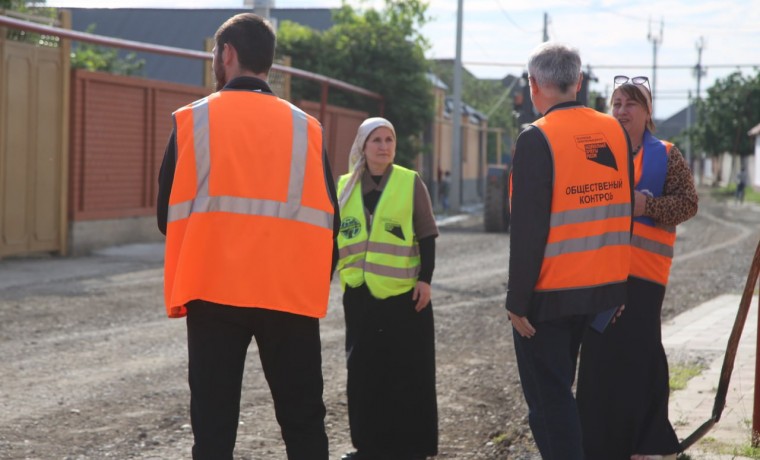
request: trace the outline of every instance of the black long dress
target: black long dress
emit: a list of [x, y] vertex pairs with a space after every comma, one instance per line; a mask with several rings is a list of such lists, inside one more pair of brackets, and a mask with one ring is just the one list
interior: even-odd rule
[[432, 304], [419, 312], [415, 311], [411, 292], [381, 300], [373, 297], [365, 285], [355, 288], [347, 287], [343, 298], [347, 332], [346, 341], [348, 379], [347, 383], [348, 409], [352, 443], [360, 452], [379, 455], [383, 458], [400, 459], [437, 455], [438, 429], [435, 376], [434, 326]]
[[664, 286], [631, 277], [628, 284], [628, 301], [622, 316], [602, 333], [588, 329], [584, 338], [579, 369], [577, 399], [582, 428], [586, 460], [629, 460], [632, 454], [664, 455], [680, 451], [678, 439], [668, 418], [669, 378], [667, 359], [661, 340], [661, 311], [665, 290]]

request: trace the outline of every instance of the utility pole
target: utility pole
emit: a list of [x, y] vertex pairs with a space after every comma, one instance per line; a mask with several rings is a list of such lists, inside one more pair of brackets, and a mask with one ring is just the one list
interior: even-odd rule
[[459, 212], [461, 207], [462, 199], [462, 154], [461, 150], [462, 144], [461, 134], [462, 108], [462, 37], [463, 9], [463, 0], [458, 0], [456, 39], [456, 53], [454, 71], [454, 100], [452, 117], [453, 125], [452, 154], [451, 201], [451, 207], [453, 212]]
[[549, 21], [548, 13], [544, 12], [543, 36], [543, 42], [545, 42], [549, 41], [548, 29], [548, 25]]
[[688, 90], [687, 102], [686, 121], [686, 161], [690, 168], [692, 167], [691, 160], [692, 156], [691, 135], [691, 131], [692, 99], [692, 95], [691, 90]]
[[696, 78], [697, 82], [696, 95], [696, 99], [700, 101], [701, 95], [701, 77], [706, 76], [706, 70], [702, 68], [701, 63], [702, 57], [702, 53], [705, 47], [705, 41], [702, 35], [696, 43], [696, 47], [698, 54], [698, 61], [694, 69], [694, 74]]
[[[697, 104], [701, 99], [701, 78], [706, 75], [706, 70], [702, 68], [701, 62], [702, 60], [702, 53], [705, 47], [705, 40], [703, 36], [700, 36], [696, 43], [696, 47], [698, 55], [697, 63], [694, 68], [694, 75], [697, 81], [696, 86], [696, 98]], [[699, 126], [699, 110], [697, 109], [695, 116], [695, 125]], [[699, 151], [700, 165], [705, 165], [701, 160], [703, 156]], [[702, 166], [699, 172], [703, 177], [704, 173]], [[689, 111], [691, 108], [691, 97], [689, 103]], [[754, 424], [754, 417], [753, 422]]]
[[660, 30], [658, 35], [652, 32], [652, 28], [651, 19], [650, 19], [648, 39], [653, 44], [653, 51], [652, 84], [652, 101], [653, 105], [652, 110], [652, 118], [655, 118], [656, 85], [657, 54], [657, 50], [663, 39], [664, 22], [661, 18]]

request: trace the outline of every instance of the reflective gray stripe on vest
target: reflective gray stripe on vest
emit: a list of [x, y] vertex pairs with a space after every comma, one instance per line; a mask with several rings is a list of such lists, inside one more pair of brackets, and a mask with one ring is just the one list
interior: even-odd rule
[[367, 241], [364, 241], [356, 243], [340, 248], [339, 253], [339, 259], [343, 259], [349, 256], [366, 252], [367, 248]]
[[365, 259], [360, 259], [348, 264], [347, 264], [343, 267], [344, 269], [351, 268], [364, 269], [364, 265]]
[[634, 234], [631, 239], [631, 245], [640, 249], [672, 259], [674, 254], [674, 250], [672, 246]]
[[210, 162], [209, 119], [208, 98], [204, 98], [192, 104], [193, 120], [193, 127], [194, 147], [197, 178], [197, 191], [196, 195], [200, 197], [209, 195], [208, 191], [209, 187], [208, 183], [210, 170]]
[[419, 249], [417, 245], [414, 245], [410, 247], [404, 246], [400, 246], [387, 243], [375, 242], [370, 241], [369, 243], [362, 241], [364, 242], [355, 243], [344, 247], [339, 250], [339, 258], [342, 259], [355, 254], [359, 254], [365, 252], [371, 252], [388, 255], [403, 257], [415, 257], [419, 255]]
[[366, 262], [364, 268], [365, 273], [370, 273], [391, 278], [406, 279], [417, 278], [420, 269], [420, 265], [409, 268], [400, 268]]
[[393, 267], [367, 262], [363, 259], [362, 259], [346, 265], [342, 269], [354, 268], [361, 269], [366, 273], [370, 273], [391, 278], [406, 279], [416, 278], [418, 276], [420, 269], [420, 265], [409, 268], [401, 268]]
[[385, 243], [369, 241], [367, 252], [371, 252], [403, 257], [414, 257], [419, 255], [419, 250], [418, 245], [414, 244], [411, 246], [402, 246]]
[[291, 105], [291, 111], [293, 118], [293, 135], [291, 155], [291, 167], [288, 188], [287, 202], [228, 196], [209, 196], [210, 155], [209, 136], [209, 119], [208, 98], [203, 98], [192, 105], [195, 156], [197, 179], [197, 193], [195, 199], [169, 206], [168, 223], [187, 218], [193, 213], [212, 212], [221, 212], [274, 217], [297, 221], [330, 229], [333, 227], [333, 213], [307, 207], [301, 204], [308, 144], [308, 121], [305, 113]]
[[581, 238], [570, 239], [547, 244], [545, 250], [544, 257], [551, 257], [565, 254], [585, 251], [596, 250], [607, 246], [620, 245], [629, 245], [631, 236], [629, 232], [624, 231], [622, 232], [611, 232], [603, 234]]
[[631, 205], [627, 203], [623, 204], [614, 204], [589, 208], [568, 210], [560, 212], [552, 213], [550, 220], [550, 226], [555, 227], [563, 225], [580, 223], [604, 220], [609, 218], [626, 217], [631, 216]]

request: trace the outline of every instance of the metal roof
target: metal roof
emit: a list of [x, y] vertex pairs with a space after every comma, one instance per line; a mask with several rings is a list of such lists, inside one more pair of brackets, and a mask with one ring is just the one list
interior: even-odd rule
[[[671, 140], [680, 134], [684, 130], [687, 128], [687, 119], [690, 117], [686, 114], [689, 107], [688, 105], [668, 118], [663, 120], [655, 120], [656, 130], [654, 134], [656, 137], [665, 140]], [[695, 125], [696, 121], [697, 110], [695, 102], [691, 102], [691, 123]]]

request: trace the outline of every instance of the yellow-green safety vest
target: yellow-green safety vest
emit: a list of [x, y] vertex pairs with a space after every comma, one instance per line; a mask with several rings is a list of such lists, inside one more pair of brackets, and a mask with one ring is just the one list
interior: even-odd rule
[[[420, 266], [419, 248], [413, 226], [413, 207], [416, 172], [393, 164], [392, 170], [368, 226], [365, 217], [365, 211], [360, 183], [356, 184], [341, 212], [341, 224], [338, 239], [339, 255], [338, 268], [343, 289], [347, 286], [356, 287], [366, 283], [369, 290], [375, 298], [383, 299], [410, 291], [416, 284]], [[338, 187], [338, 196], [342, 192], [351, 174], [347, 174], [340, 177]]]

